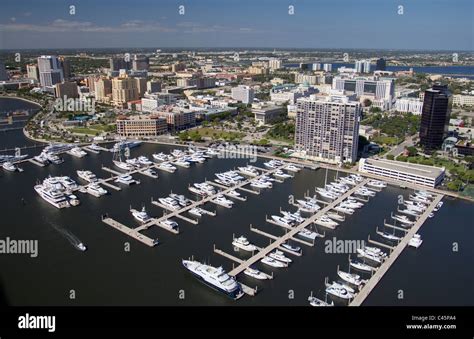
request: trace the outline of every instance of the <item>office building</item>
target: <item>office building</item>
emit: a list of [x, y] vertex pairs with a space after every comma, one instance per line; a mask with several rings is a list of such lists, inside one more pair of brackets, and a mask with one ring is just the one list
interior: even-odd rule
[[177, 62], [178, 63], [174, 63], [171, 67], [171, 71], [176, 73], [177, 72], [184, 71], [186, 69], [186, 65], [185, 63]]
[[376, 65], [376, 71], [386, 71], [386, 60], [382, 58], [378, 59], [377, 58]]
[[398, 98], [395, 103], [395, 110], [399, 112], [406, 113], [412, 113], [416, 115], [421, 115], [422, 111], [423, 103], [424, 102], [416, 98]]
[[282, 68], [282, 61], [279, 59], [270, 59], [269, 62], [269, 68], [272, 70], [277, 70]]
[[134, 101], [139, 99], [137, 84], [136, 80], [133, 78], [124, 77], [120, 78], [116, 78], [112, 79], [112, 103], [117, 106], [124, 107], [128, 101]]
[[415, 184], [433, 188], [440, 184], [443, 180], [445, 175], [445, 167], [438, 167], [402, 162], [399, 161], [365, 158], [359, 160], [359, 171], [362, 173], [367, 173], [377, 175], [385, 178], [399, 181], [405, 183]]
[[446, 85], [434, 85], [432, 88], [425, 91], [419, 135], [420, 135], [420, 143], [425, 149], [432, 150], [439, 149], [441, 146], [444, 138], [447, 137], [452, 103], [452, 97]]
[[179, 107], [172, 107], [154, 112], [154, 115], [166, 119], [168, 130], [173, 131], [177, 131], [186, 129], [195, 126], [196, 120], [195, 112], [191, 110], [185, 108]]
[[73, 82], [66, 82], [62, 83], [58, 83], [54, 85], [56, 98], [62, 98], [60, 99], [67, 98], [78, 98], [79, 96], [78, 88], [77, 83]]
[[236, 100], [245, 104], [248, 104], [253, 102], [254, 96], [254, 91], [251, 87], [243, 85], [240, 85], [236, 87], [233, 87], [231, 91], [231, 95], [232, 99]]
[[162, 87], [162, 83], [158, 81], [148, 81], [147, 84], [147, 92], [149, 93], [153, 93], [160, 92]]
[[332, 64], [326, 63], [324, 64], [323, 65], [323, 70], [326, 72], [332, 72]]
[[71, 78], [71, 69], [70, 60], [64, 57], [59, 57], [60, 68], [61, 67], [63, 71], [63, 73], [64, 79], [67, 80], [70, 78]]
[[346, 162], [355, 162], [357, 158], [357, 154], [359, 130], [359, 122], [362, 109], [360, 103], [355, 101], [351, 101], [349, 97], [341, 95], [332, 95], [325, 97], [318, 97], [313, 95], [308, 98], [299, 98], [297, 101], [297, 109], [295, 133], [295, 144], [296, 156], [310, 159], [338, 164]]
[[43, 88], [48, 87], [53, 87], [56, 83], [60, 83], [64, 81], [63, 71], [59, 59], [55, 56], [43, 56], [38, 57], [38, 66], [40, 79], [40, 83]]
[[144, 95], [147, 90], [147, 79], [145, 78], [140, 77], [136, 77], [135, 80], [136, 81], [138, 94], [140, 98], [144, 96]]
[[357, 73], [370, 73], [371, 65], [370, 60], [359, 60], [355, 61], [355, 67], [354, 67]]
[[333, 77], [332, 88], [340, 91], [341, 90], [345, 91], [350, 94], [354, 93], [359, 97], [365, 97], [371, 99], [372, 101], [379, 100], [385, 101], [384, 106], [391, 108], [395, 95], [395, 80], [389, 78], [376, 80], [372, 77], [350, 77], [341, 75]]
[[145, 56], [135, 54], [132, 61], [132, 69], [135, 71], [148, 70], [149, 68], [149, 58]]
[[113, 57], [109, 59], [109, 67], [111, 71], [118, 71], [121, 69], [130, 70], [131, 68], [131, 62], [125, 60], [125, 57]]
[[457, 95], [453, 95], [453, 105], [456, 106], [474, 106], [474, 95], [465, 95], [455, 94]]
[[9, 80], [9, 77], [7, 72], [6, 69], [4, 62], [0, 60], [0, 81], [5, 81]]
[[117, 132], [120, 136], [125, 137], [151, 137], [156, 136], [167, 133], [168, 128], [166, 119], [156, 116], [150, 116], [141, 116], [119, 117], [116, 121], [117, 128]]
[[252, 105], [252, 112], [256, 121], [261, 125], [265, 125], [274, 122], [283, 116], [286, 115], [286, 111], [285, 107], [262, 103], [260, 104]]
[[96, 81], [94, 87], [95, 85], [95, 97], [98, 102], [107, 103], [109, 103], [111, 99], [112, 89], [112, 82], [110, 79], [102, 78]]
[[26, 66], [27, 70], [27, 77], [31, 79], [38, 80], [39, 80], [39, 73], [38, 66], [35, 64], [29, 64]]
[[302, 84], [312, 85], [316, 85], [322, 82], [323, 78], [323, 77], [318, 75], [314, 75], [298, 73], [299, 74], [295, 74], [295, 83]]

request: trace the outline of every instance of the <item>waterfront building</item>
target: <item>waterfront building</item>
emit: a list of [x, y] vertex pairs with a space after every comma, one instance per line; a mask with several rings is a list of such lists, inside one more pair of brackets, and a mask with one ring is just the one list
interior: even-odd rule
[[445, 174], [445, 167], [437, 167], [410, 163], [383, 159], [378, 159], [364, 158], [359, 160], [359, 171], [363, 173], [368, 173], [396, 180], [409, 183], [425, 186], [433, 188], [440, 184], [444, 178]]
[[386, 71], [386, 60], [383, 58], [379, 58], [381, 59], [377, 59], [376, 64], [376, 71]]
[[157, 110], [152, 113], [159, 117], [166, 119], [167, 125], [169, 130], [173, 131], [177, 131], [186, 129], [195, 126], [196, 120], [195, 111], [181, 107], [175, 107], [169, 106]]
[[296, 75], [295, 73], [295, 83], [301, 84], [316, 85], [322, 83], [322, 76], [318, 75], [305, 74], [301, 73], [297, 73]]
[[55, 89], [55, 94], [56, 98], [78, 98], [79, 96], [78, 87], [77, 83], [73, 82], [64, 82], [62, 83], [58, 83], [54, 85]]
[[332, 72], [332, 64], [326, 63], [324, 64], [323, 65], [323, 70], [326, 72]]
[[357, 73], [370, 73], [371, 65], [371, 64], [370, 60], [359, 60], [355, 61], [355, 68]]
[[424, 102], [416, 98], [398, 98], [395, 103], [395, 110], [399, 112], [406, 113], [412, 113], [416, 115], [421, 115], [422, 111], [423, 103]]
[[325, 97], [318, 97], [313, 95], [308, 98], [299, 98], [297, 101], [297, 109], [295, 133], [295, 147], [297, 156], [321, 161], [334, 163], [355, 162], [357, 158], [357, 154], [359, 130], [359, 122], [362, 109], [361, 104], [356, 101], [352, 101], [350, 97], [342, 95], [331, 94]]
[[279, 59], [270, 59], [269, 62], [269, 68], [272, 70], [277, 70], [282, 68], [282, 61]]
[[439, 149], [441, 146], [444, 138], [447, 137], [452, 103], [452, 97], [448, 89], [447, 85], [434, 85], [432, 88], [425, 91], [419, 135], [420, 135], [420, 143], [425, 149], [432, 150]]
[[166, 119], [160, 117], [152, 116], [143, 116], [139, 115], [141, 116], [120, 117], [116, 120], [117, 130], [118, 134], [123, 137], [145, 137], [156, 136], [167, 133], [167, 128], [168, 130]]
[[243, 85], [240, 85], [236, 87], [233, 87], [231, 91], [231, 95], [232, 99], [236, 100], [245, 104], [248, 104], [253, 102], [254, 98], [254, 91], [251, 87]]
[[122, 77], [112, 79], [112, 100], [113, 104], [117, 106], [124, 107], [128, 101], [138, 100], [139, 96], [138, 94], [137, 83], [134, 78]]
[[37, 58], [38, 66], [40, 79], [40, 83], [43, 88], [48, 87], [52, 87], [57, 83], [61, 83], [64, 79], [63, 70], [60, 63], [59, 59], [55, 56], [48, 55], [44, 55]]
[[39, 73], [38, 66], [35, 64], [29, 64], [26, 66], [27, 72], [27, 77], [31, 79], [38, 80], [39, 82]]

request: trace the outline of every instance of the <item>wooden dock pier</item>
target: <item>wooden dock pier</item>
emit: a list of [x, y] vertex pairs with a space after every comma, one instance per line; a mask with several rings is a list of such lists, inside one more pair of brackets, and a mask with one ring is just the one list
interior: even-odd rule
[[150, 238], [147, 236], [140, 233], [138, 229], [133, 229], [126, 226], [118, 222], [111, 218], [107, 217], [103, 218], [102, 219], [102, 223], [103, 222], [108, 225], [137, 240], [147, 245], [148, 246], [153, 247], [158, 244], [157, 243], [154, 239]]
[[390, 255], [384, 263], [380, 266], [367, 283], [350, 303], [349, 306], [360, 306], [382, 278], [405, 248], [410, 240], [418, 231], [427, 219], [429, 215], [444, 196], [444, 195], [438, 193], [429, 206], [425, 211], [415, 223], [413, 227], [407, 232], [405, 236], [398, 244], [393, 250]]

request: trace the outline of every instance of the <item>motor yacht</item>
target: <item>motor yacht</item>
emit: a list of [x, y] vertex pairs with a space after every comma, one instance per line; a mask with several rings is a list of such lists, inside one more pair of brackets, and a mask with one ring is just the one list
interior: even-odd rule
[[136, 183], [138, 182], [131, 176], [127, 174], [123, 174], [125, 175], [119, 175], [115, 180], [115, 182], [124, 184], [129, 185]]
[[292, 176], [292, 175], [285, 173], [281, 170], [278, 170], [273, 173], [273, 176], [279, 179], [284, 179], [291, 178]]
[[288, 264], [274, 259], [268, 256], [265, 256], [262, 260], [261, 258], [261, 262], [269, 266], [277, 268], [281, 268], [289, 266], [287, 265]]
[[79, 147], [74, 147], [67, 151], [68, 155], [69, 154], [76, 157], [81, 158], [89, 154], [86, 152]]
[[244, 272], [244, 274], [259, 280], [264, 280], [268, 279], [267, 275], [260, 271], [256, 269], [249, 267]]
[[283, 252], [279, 250], [275, 250], [275, 251], [268, 254], [269, 257], [276, 260], [283, 262], [288, 264], [292, 262], [292, 260], [284, 255], [284, 252]]
[[147, 213], [145, 207], [143, 206], [141, 211], [136, 210], [132, 209], [130, 211], [135, 219], [142, 223], [145, 223], [151, 219], [151, 218]]
[[96, 197], [100, 197], [108, 194], [108, 191], [101, 187], [99, 184], [95, 183], [90, 183], [86, 188], [86, 192]]
[[361, 279], [360, 275], [355, 274], [342, 271], [338, 271], [337, 273], [340, 278], [349, 283], [358, 287], [365, 283], [366, 281]]
[[342, 287], [341, 288], [339, 284], [334, 284], [332, 285], [327, 287], [325, 292], [336, 297], [343, 299], [349, 300], [354, 298], [354, 295], [351, 293], [346, 289]]
[[181, 209], [181, 207], [177, 201], [171, 197], [167, 197], [165, 198], [160, 198], [158, 199], [160, 203], [169, 209], [173, 210], [177, 210]]
[[350, 266], [361, 271], [367, 272], [371, 272], [376, 270], [376, 268], [359, 261], [352, 261], [351, 259], [350, 264]]
[[418, 234], [416, 234], [409, 240], [408, 245], [409, 246], [416, 248], [419, 248], [421, 245], [423, 241], [421, 238], [422, 237]]
[[315, 221], [313, 222], [316, 224], [325, 227], [329, 228], [334, 229], [338, 226], [338, 223], [330, 218], [326, 215], [323, 215]]
[[248, 166], [244, 167], [238, 167], [239, 171], [243, 174], [252, 177], [258, 176], [259, 174], [258, 170], [256, 169], [252, 166]]
[[80, 178], [90, 183], [95, 182], [98, 180], [95, 174], [88, 170], [77, 170], [76, 172], [79, 178]]
[[177, 168], [169, 163], [170, 162], [161, 162], [157, 167], [157, 168], [168, 172], [173, 173], [175, 172]]
[[169, 219], [167, 219], [159, 221], [159, 224], [166, 228], [174, 230], [177, 230], [178, 228], [178, 223], [174, 221]]
[[58, 209], [70, 207], [70, 204], [63, 192], [53, 187], [41, 184], [39, 184], [34, 186], [35, 191], [46, 201]]
[[251, 252], [258, 250], [258, 248], [254, 245], [250, 243], [246, 237], [242, 236], [239, 237], [234, 239], [232, 243], [233, 246], [240, 249]]
[[232, 200], [226, 199], [223, 195], [219, 195], [211, 201], [214, 202], [214, 203], [227, 208], [232, 208], [232, 207], [234, 203]]

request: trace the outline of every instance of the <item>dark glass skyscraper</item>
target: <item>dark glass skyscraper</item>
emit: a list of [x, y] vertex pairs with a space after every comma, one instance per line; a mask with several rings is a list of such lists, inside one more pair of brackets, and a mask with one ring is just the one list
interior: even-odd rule
[[425, 91], [420, 128], [420, 143], [425, 149], [432, 150], [439, 149], [442, 145], [443, 139], [447, 136], [451, 109], [452, 99], [450, 92], [448, 90], [447, 85], [434, 85], [432, 88]]
[[385, 71], [386, 69], [386, 63], [385, 59], [381, 58], [376, 61], [376, 70]]

